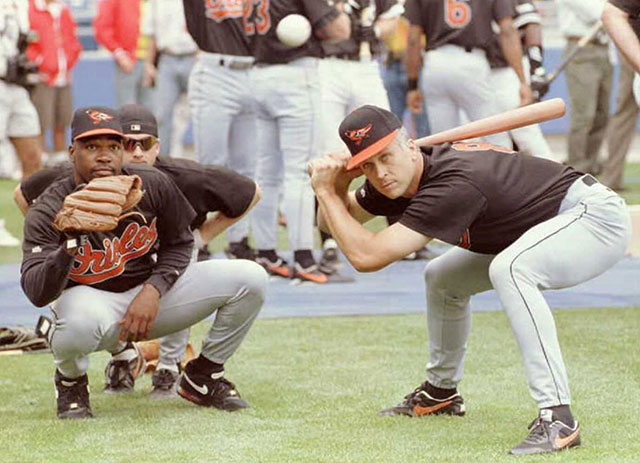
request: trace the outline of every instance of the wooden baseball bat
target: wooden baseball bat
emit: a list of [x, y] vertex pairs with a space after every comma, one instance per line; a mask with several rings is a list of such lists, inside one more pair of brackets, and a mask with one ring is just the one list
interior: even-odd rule
[[485, 136], [560, 117], [565, 114], [565, 102], [560, 98], [552, 99], [507, 111], [499, 114], [465, 124], [455, 128], [415, 140], [416, 145], [421, 146], [437, 145], [450, 142]]
[[584, 46], [592, 40], [598, 33], [602, 29], [603, 25], [602, 21], [598, 20], [587, 33], [584, 35], [564, 58], [558, 67], [550, 73], [546, 75], [546, 79], [547, 83], [551, 83], [564, 69], [567, 65]]

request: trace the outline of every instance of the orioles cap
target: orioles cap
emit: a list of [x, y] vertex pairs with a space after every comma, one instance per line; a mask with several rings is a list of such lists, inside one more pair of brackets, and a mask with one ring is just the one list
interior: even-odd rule
[[158, 138], [158, 127], [156, 118], [153, 113], [143, 106], [135, 104], [128, 104], [119, 108], [118, 112], [124, 133], [128, 135], [137, 134], [151, 135]]
[[347, 170], [351, 170], [382, 151], [393, 141], [402, 125], [399, 119], [391, 112], [373, 105], [364, 105], [351, 112], [342, 122], [339, 127], [339, 135], [348, 148], [352, 156], [347, 165]]
[[102, 106], [92, 106], [77, 109], [74, 113], [71, 124], [72, 136], [73, 141], [83, 138], [100, 135], [115, 135], [123, 137], [122, 128], [119, 117], [114, 109]]

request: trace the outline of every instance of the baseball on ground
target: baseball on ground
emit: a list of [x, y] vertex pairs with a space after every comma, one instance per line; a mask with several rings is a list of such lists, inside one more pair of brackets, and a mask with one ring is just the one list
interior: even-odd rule
[[278, 24], [276, 30], [276, 34], [279, 40], [285, 45], [292, 47], [298, 47], [305, 43], [309, 38], [311, 34], [311, 25], [307, 18], [298, 14], [291, 14], [284, 17]]

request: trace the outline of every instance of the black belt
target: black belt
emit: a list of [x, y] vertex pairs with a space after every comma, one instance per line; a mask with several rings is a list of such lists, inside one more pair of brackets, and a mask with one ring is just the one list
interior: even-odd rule
[[589, 187], [595, 184], [599, 183], [597, 179], [591, 175], [589, 173], [581, 178], [582, 182], [586, 184]]

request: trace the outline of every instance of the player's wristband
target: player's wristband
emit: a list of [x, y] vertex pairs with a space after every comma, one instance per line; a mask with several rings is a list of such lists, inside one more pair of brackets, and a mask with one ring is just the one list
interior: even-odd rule
[[417, 90], [418, 88], [418, 79], [413, 79], [409, 78], [408, 80], [407, 87], [408, 91]]
[[537, 68], [541, 67], [543, 63], [543, 48], [540, 46], [531, 46], [526, 48], [526, 54], [529, 61], [530, 67], [530, 74], [533, 75]]

